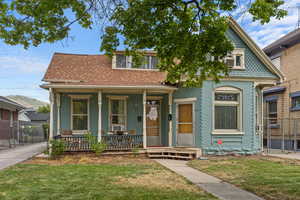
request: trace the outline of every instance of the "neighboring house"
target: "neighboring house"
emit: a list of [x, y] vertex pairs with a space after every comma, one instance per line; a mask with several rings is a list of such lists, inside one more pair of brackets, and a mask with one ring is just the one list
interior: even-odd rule
[[38, 124], [41, 124], [48, 123], [50, 118], [50, 113], [41, 113], [33, 109], [25, 109], [24, 112], [25, 110], [25, 114], [30, 120], [30, 122]]
[[55, 53], [43, 79], [46, 83], [40, 86], [50, 91], [50, 138], [80, 138], [89, 131], [107, 144], [111, 150], [115, 145], [124, 150], [122, 140], [130, 144], [129, 147], [158, 147], [179, 146], [200, 148], [204, 154], [215, 154], [221, 151], [231, 153], [253, 154], [261, 151], [262, 123], [262, 89], [273, 85], [283, 79], [281, 72], [275, 67], [264, 53], [242, 29], [235, 21], [230, 20], [230, 27], [227, 34], [232, 41], [235, 47], [233, 54], [227, 57], [226, 61], [231, 67], [229, 77], [223, 78], [218, 84], [211, 80], [206, 80], [201, 88], [185, 88], [172, 86], [165, 82], [166, 73], [156, 70], [157, 59], [154, 52], [148, 50], [146, 59], [150, 62], [137, 69], [131, 67], [131, 58], [124, 55], [122, 51], [116, 52], [112, 59], [104, 55], [88, 55]]
[[[285, 148], [292, 149], [296, 148], [300, 150], [300, 134], [297, 130], [300, 125], [300, 27], [272, 43], [263, 49], [264, 51], [270, 58], [276, 67], [284, 73], [286, 79], [283, 83], [267, 89], [264, 91], [265, 111], [265, 117], [267, 121], [270, 132], [272, 135], [272, 148], [281, 148], [283, 136], [285, 139]], [[265, 144], [267, 139], [267, 132], [265, 135]]]
[[7, 145], [11, 142], [15, 143], [20, 140], [18, 140], [19, 134], [18, 112], [23, 109], [25, 108], [21, 105], [2, 96], [0, 96], [0, 145]]

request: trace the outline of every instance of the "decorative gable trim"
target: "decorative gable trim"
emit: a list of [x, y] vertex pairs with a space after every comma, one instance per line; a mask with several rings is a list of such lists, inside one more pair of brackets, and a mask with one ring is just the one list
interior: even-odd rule
[[278, 69], [274, 65], [268, 57], [257, 45], [248, 35], [240, 26], [232, 17], [229, 17], [229, 24], [231, 28], [235, 31], [246, 44], [260, 60], [263, 64], [265, 64], [268, 69], [275, 74], [280, 78], [280, 82], [282, 82], [285, 78], [282, 72]]

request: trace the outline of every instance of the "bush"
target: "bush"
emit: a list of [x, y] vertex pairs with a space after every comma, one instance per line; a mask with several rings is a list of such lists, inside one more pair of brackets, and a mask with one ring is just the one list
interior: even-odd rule
[[106, 144], [102, 142], [98, 142], [97, 139], [97, 137], [93, 135], [89, 132], [86, 135], [85, 133], [85, 137], [89, 143], [91, 147], [91, 149], [97, 156], [101, 155], [104, 150], [105, 150], [107, 145]]
[[51, 152], [50, 156], [52, 159], [56, 159], [59, 156], [63, 154], [65, 149], [65, 145], [64, 141], [60, 140], [52, 140], [50, 141], [51, 147]]

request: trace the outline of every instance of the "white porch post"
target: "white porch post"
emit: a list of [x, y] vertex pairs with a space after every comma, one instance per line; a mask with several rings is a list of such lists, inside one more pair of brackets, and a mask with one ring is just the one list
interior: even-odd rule
[[49, 135], [49, 140], [52, 140], [54, 135], [53, 126], [53, 121], [54, 115], [53, 117], [54, 111], [53, 113], [54, 107], [54, 94], [52, 88], [49, 89], [49, 93], [50, 109], [50, 120]]
[[[173, 119], [169, 120], [168, 118], [169, 122], [169, 134], [168, 132], [169, 147], [173, 146], [172, 145], [172, 123]], [[172, 92], [170, 92], [168, 96], [169, 113], [170, 116], [172, 116]]]
[[147, 143], [146, 139], [147, 141], [146, 134], [146, 96], [147, 94], [145, 89], [143, 92], [143, 147], [144, 149], [147, 147]]
[[98, 142], [101, 142], [102, 125], [102, 91], [98, 91]]
[[57, 110], [57, 134], [60, 134], [60, 126], [61, 128], [60, 123], [60, 103], [61, 105], [60, 100], [60, 95], [58, 92], [56, 96]]

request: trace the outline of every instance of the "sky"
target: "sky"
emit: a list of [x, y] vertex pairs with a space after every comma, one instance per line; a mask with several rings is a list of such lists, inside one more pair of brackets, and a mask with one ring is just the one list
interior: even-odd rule
[[[21, 46], [10, 46], [6, 44], [0, 39], [0, 96], [15, 95], [24, 95], [44, 101], [48, 102], [48, 92], [45, 90], [39, 87], [43, 82], [41, 81], [54, 52], [89, 54], [100, 54], [100, 27], [95, 26], [90, 30], [83, 29], [77, 25], [73, 25], [71, 33], [71, 37], [63, 41], [50, 44], [43, 44], [38, 47], [31, 47], [26, 50]], [[300, 0], [286, 0], [283, 6], [288, 12], [288, 16], [280, 20], [272, 19], [267, 25], [262, 25], [257, 22], [253, 22], [251, 17], [248, 13], [240, 15], [233, 13], [237, 21], [257, 44], [262, 48], [266, 46], [296, 28], [298, 17], [297, 9], [294, 7], [299, 4]], [[242, 5], [239, 9], [243, 9]]]

